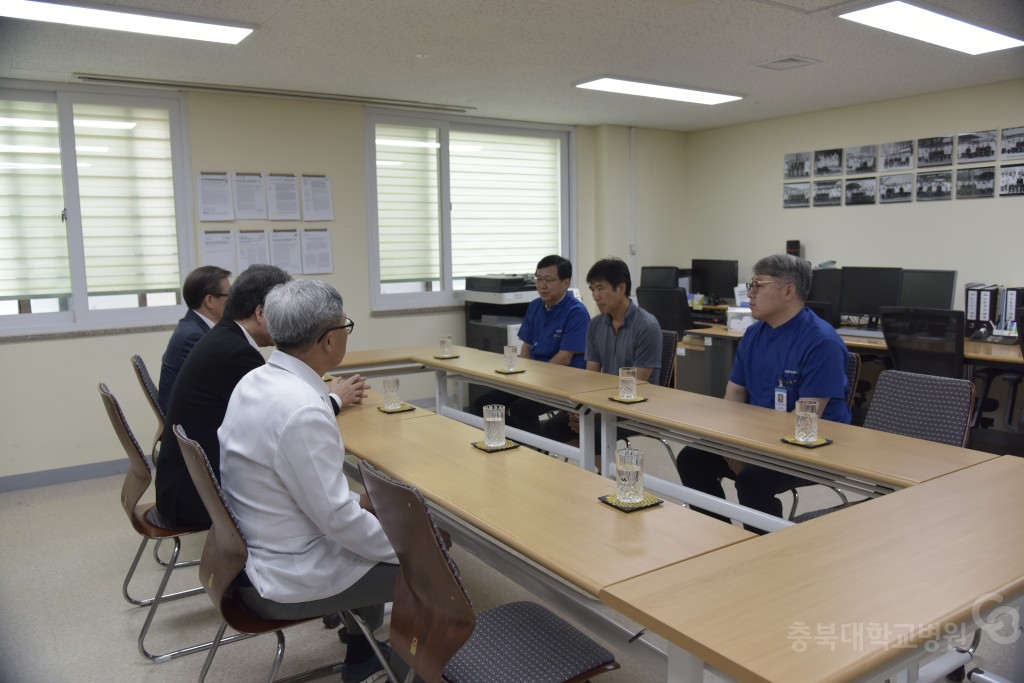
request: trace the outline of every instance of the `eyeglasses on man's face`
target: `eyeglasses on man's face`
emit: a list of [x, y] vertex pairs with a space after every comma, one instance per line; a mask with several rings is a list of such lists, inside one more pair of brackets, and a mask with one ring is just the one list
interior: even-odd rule
[[535, 275], [535, 280], [538, 285], [543, 284], [549, 286], [560, 281], [560, 278], [554, 277], [540, 277]]
[[343, 325], [331, 327], [324, 331], [317, 340], [317, 344], [321, 343], [329, 333], [335, 330], [345, 329], [349, 335], [354, 331], [355, 322], [349, 318], [346, 318], [346, 323]]
[[776, 284], [788, 284], [774, 280], [758, 280], [754, 279], [746, 284], [748, 296], [749, 295], [757, 294], [758, 290], [769, 285]]

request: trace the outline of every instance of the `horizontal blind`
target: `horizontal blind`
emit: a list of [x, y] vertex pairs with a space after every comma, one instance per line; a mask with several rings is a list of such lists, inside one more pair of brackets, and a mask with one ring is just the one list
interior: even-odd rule
[[438, 130], [434, 128], [378, 124], [375, 130], [378, 230], [380, 269], [380, 283], [433, 281], [440, 279], [441, 270], [438, 161], [439, 155]]
[[450, 158], [452, 257], [454, 278], [493, 273], [532, 273], [538, 261], [546, 255], [560, 253], [561, 216], [560, 139], [551, 137], [536, 137], [451, 130], [449, 144]]
[[89, 295], [145, 292], [176, 291], [180, 285], [169, 112], [163, 108], [75, 103], [73, 107], [87, 287]]
[[61, 217], [64, 206], [57, 108], [55, 103], [27, 102], [0, 100], [0, 299], [22, 299], [71, 296], [71, 283], [66, 229]]

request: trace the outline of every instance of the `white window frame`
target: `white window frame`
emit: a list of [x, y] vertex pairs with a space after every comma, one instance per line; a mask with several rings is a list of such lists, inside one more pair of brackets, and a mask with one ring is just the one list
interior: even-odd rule
[[0, 316], [0, 337], [128, 328], [170, 324], [178, 320], [185, 311], [185, 305], [90, 310], [86, 284], [85, 258], [77, 173], [66, 173], [67, 169], [77, 169], [77, 158], [71, 105], [77, 103], [164, 108], [168, 109], [171, 140], [175, 214], [180, 280], [194, 268], [192, 210], [187, 130], [183, 95], [170, 93], [157, 95], [134, 89], [64, 85], [0, 79], [0, 98], [28, 101], [56, 103], [58, 108], [64, 199], [67, 216], [65, 224], [72, 289], [71, 307], [68, 311], [6, 315]]
[[[371, 312], [421, 312], [425, 308], [440, 308], [460, 306], [464, 303], [459, 290], [453, 289], [451, 238], [451, 210], [448, 149], [449, 133], [452, 129], [499, 134], [549, 136], [560, 140], [562, 162], [560, 172], [561, 192], [561, 233], [562, 255], [575, 263], [577, 247], [576, 210], [576, 129], [572, 126], [553, 125], [425, 114], [405, 114], [391, 110], [365, 108], [365, 166], [367, 182], [368, 240], [368, 263]], [[438, 129], [439, 152], [438, 174], [441, 257], [441, 290], [437, 291], [385, 294], [381, 292], [375, 131], [378, 124], [430, 127]], [[504, 272], [499, 259], [495, 261], [495, 272]]]

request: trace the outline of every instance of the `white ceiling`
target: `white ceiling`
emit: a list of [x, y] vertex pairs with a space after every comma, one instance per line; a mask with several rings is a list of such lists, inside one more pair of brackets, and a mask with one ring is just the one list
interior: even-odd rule
[[[835, 15], [866, 3], [817, 0], [119, 0], [111, 4], [254, 24], [258, 29], [237, 47], [0, 18], [0, 78], [70, 81], [83, 74], [429, 102], [460, 107], [477, 116], [569, 124], [615, 124], [689, 131], [1013, 79], [1024, 78], [1024, 47], [973, 57], [839, 19]], [[711, 107], [579, 90], [572, 85], [599, 75], [614, 75], [740, 94], [746, 99]], [[1024, 39], [1024, 0], [937, 0], [930, 7]], [[816, 64], [786, 72], [767, 71], [754, 64], [793, 56], [817, 60]]]

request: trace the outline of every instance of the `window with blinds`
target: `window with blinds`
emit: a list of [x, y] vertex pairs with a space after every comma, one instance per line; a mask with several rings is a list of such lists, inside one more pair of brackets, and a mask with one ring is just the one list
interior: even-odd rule
[[105, 327], [163, 321], [167, 315], [145, 310], [179, 304], [182, 235], [180, 171], [176, 172], [175, 119], [178, 100], [28, 91], [0, 91], [0, 333]]
[[374, 309], [401, 308], [412, 305], [455, 303], [453, 292], [464, 287], [465, 277], [498, 273], [532, 273], [538, 261], [546, 255], [565, 252], [568, 232], [567, 167], [568, 130], [472, 124], [437, 120], [409, 122], [373, 119], [367, 131], [373, 135], [375, 193], [371, 198], [371, 242], [376, 262], [371, 264]]

